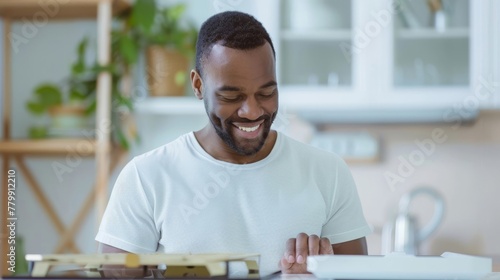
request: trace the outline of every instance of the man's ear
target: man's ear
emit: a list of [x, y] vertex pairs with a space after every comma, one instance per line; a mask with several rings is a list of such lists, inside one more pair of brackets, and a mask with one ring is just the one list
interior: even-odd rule
[[196, 97], [200, 100], [204, 99], [203, 98], [203, 93], [202, 95], [203, 89], [202, 91], [203, 83], [202, 79], [199, 73], [194, 69], [190, 71], [191, 84], [192, 88]]

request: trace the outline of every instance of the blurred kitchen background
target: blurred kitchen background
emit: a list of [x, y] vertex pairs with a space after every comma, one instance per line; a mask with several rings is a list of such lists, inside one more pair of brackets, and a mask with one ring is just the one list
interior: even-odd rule
[[[356, 182], [366, 217], [375, 232], [368, 237], [369, 254], [382, 254], [382, 227], [393, 222], [401, 196], [419, 187], [430, 188], [440, 194], [444, 203], [444, 213], [435, 230], [419, 247], [419, 254], [432, 255], [448, 251], [477, 255], [500, 256], [500, 19], [500, 0], [449, 0], [437, 1], [415, 0], [307, 0], [233, 0], [179, 1], [157, 0], [158, 7], [172, 7], [179, 3], [187, 5], [179, 24], [198, 28], [205, 19], [220, 11], [237, 10], [253, 14], [268, 29], [277, 50], [277, 69], [281, 104], [275, 128], [297, 139], [340, 154], [346, 159]], [[35, 87], [48, 82], [59, 83], [71, 75], [72, 66], [78, 60], [77, 47], [83, 38], [88, 38], [87, 49], [82, 59], [92, 64], [96, 57], [97, 25], [95, 19], [73, 20], [50, 19], [47, 24], [34, 9], [34, 16], [14, 21], [11, 28], [14, 40], [0, 45], [16, 47], [11, 53], [11, 139], [26, 139], [30, 137], [68, 137], [74, 130], [39, 132], [29, 127], [44, 125], [48, 117], [35, 114], [27, 108], [27, 100], [33, 100]], [[148, 57], [142, 49], [136, 53], [137, 61], [130, 69], [132, 113], [126, 113], [124, 130], [130, 146], [126, 160], [174, 139], [183, 133], [201, 128], [207, 121], [202, 102], [195, 99], [189, 86], [182, 88], [179, 96], [172, 96], [173, 92], [148, 90], [151, 67], [147, 63]], [[94, 158], [79, 158], [69, 151], [63, 156], [26, 157], [25, 161], [64, 225], [69, 228], [94, 183], [96, 168]], [[52, 253], [58, 245], [61, 236], [15, 164], [10, 164], [18, 170], [16, 202], [18, 221], [17, 234], [23, 238], [26, 253]], [[80, 252], [95, 253], [96, 213], [93, 207], [73, 236]], [[408, 207], [421, 228], [430, 221], [438, 207], [430, 196], [415, 196]], [[174, 74], [177, 84], [186, 84], [187, 72]], [[110, 175], [109, 192], [120, 169], [122, 164]], [[134, 139], [134, 122], [140, 141]], [[114, 26], [120, 26], [123, 21], [115, 20]], [[40, 6], [39, 10], [51, 14]], [[127, 41], [120, 46], [127, 48]]]

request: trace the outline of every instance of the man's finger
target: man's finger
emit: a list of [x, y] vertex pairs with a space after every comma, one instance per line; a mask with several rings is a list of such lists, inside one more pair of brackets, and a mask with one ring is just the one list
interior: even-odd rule
[[308, 239], [308, 251], [309, 249], [308, 255], [318, 255], [320, 250], [320, 238], [316, 235], [312, 234], [314, 235], [310, 235]]
[[296, 259], [296, 239], [294, 238], [289, 238], [286, 243], [286, 247], [284, 255], [284, 258], [286, 258], [287, 262], [292, 264], [295, 263]]
[[282, 273], [284, 273], [290, 270], [290, 269], [293, 265], [293, 263], [289, 263], [287, 260], [287, 258], [283, 257], [282, 257], [280, 262], [280, 266]]
[[323, 237], [322, 239], [321, 237], [319, 244], [320, 244], [320, 248], [319, 253], [321, 255], [334, 254], [332, 246], [328, 238]]
[[306, 263], [306, 259], [308, 254], [309, 247], [308, 249], [308, 235], [304, 233], [300, 233], [297, 235], [295, 247], [296, 255], [296, 262], [300, 264]]
[[281, 272], [284, 274], [308, 274], [307, 268], [307, 264], [302, 264], [294, 263], [292, 264], [287, 262], [286, 258], [282, 257], [279, 264]]

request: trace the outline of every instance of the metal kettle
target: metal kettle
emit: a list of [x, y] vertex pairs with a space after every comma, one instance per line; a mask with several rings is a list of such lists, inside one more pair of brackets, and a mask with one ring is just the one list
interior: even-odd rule
[[[405, 194], [400, 198], [399, 205], [399, 211], [395, 219], [385, 224], [382, 231], [382, 254], [388, 254], [392, 252], [402, 252], [407, 254], [416, 255], [418, 254], [420, 244], [430, 236], [438, 227], [442, 220], [444, 213], [444, 201], [442, 197], [438, 192], [431, 188], [425, 187], [421, 187], [415, 189], [410, 192]], [[409, 213], [411, 201], [418, 195], [427, 195], [434, 199], [435, 205], [435, 211], [429, 223], [421, 229], [419, 229], [416, 218]]]

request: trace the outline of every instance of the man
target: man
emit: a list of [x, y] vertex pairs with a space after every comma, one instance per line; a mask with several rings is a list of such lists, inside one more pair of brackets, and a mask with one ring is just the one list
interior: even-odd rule
[[170, 143], [133, 159], [122, 171], [116, 183], [96, 239], [102, 244], [102, 252], [165, 252], [216, 253], [220, 252], [259, 253], [261, 273], [268, 274], [280, 270], [285, 273], [306, 273], [306, 259], [308, 255], [329, 254], [367, 254], [365, 235], [371, 232], [364, 218], [354, 182], [346, 165], [338, 156], [310, 147], [270, 129], [278, 111], [278, 92], [275, 69], [275, 51], [269, 35], [260, 23], [249, 15], [238, 12], [224, 12], [213, 16], [202, 25], [197, 43], [196, 69], [191, 71], [191, 83], [196, 97], [204, 102], [209, 122], [203, 129], [182, 136]]

